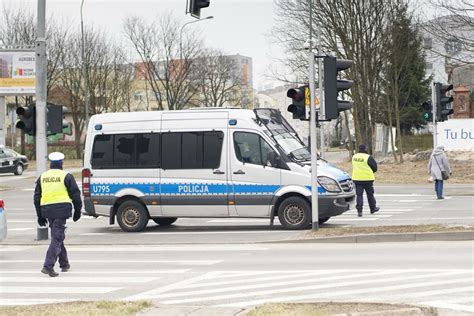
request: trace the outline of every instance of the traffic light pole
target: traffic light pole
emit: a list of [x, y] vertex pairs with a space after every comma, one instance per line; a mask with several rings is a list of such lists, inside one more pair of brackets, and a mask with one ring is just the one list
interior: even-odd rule
[[437, 146], [437, 123], [436, 119], [437, 107], [437, 103], [436, 99], [437, 97], [435, 91], [435, 82], [433, 81], [431, 85], [432, 99], [432, 110], [433, 130], [433, 148], [434, 150]]
[[312, 230], [319, 230], [318, 216], [319, 217], [318, 211], [317, 166], [317, 156], [316, 123], [315, 87], [315, 74], [314, 70], [315, 64], [315, 56], [313, 51], [312, 30], [312, 11], [313, 7], [312, 0], [308, 0], [309, 2], [310, 17], [309, 26], [309, 47], [308, 51], [309, 65], [309, 79], [310, 101], [310, 142], [311, 164], [311, 196], [312, 218]]
[[[46, 84], [47, 68], [46, 42], [45, 35], [45, 14], [46, 0], [38, 0], [37, 13], [37, 36], [35, 45], [36, 59], [36, 158], [37, 168], [36, 173], [37, 179], [47, 168], [47, 145], [46, 122], [46, 112], [47, 90]], [[37, 226], [37, 240], [48, 239], [47, 232], [48, 227], [41, 227]], [[44, 233], [46, 228], [46, 237]]]
[[[319, 106], [319, 118], [325, 118], [324, 108], [324, 100], [322, 70], [322, 59], [318, 57], [318, 74]], [[320, 129], [319, 127], [320, 137], [320, 153], [322, 158], [325, 159], [325, 149], [324, 132], [323, 123], [319, 123]], [[319, 20], [318, 25], [318, 55], [322, 55], [321, 32], [321, 24]]]

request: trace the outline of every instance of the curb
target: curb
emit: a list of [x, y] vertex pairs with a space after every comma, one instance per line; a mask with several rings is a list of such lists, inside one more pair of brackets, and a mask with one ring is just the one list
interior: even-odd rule
[[312, 238], [304, 239], [281, 241], [261, 242], [264, 243], [366, 243], [389, 242], [402, 242], [425, 241], [453, 241], [474, 240], [474, 231], [464, 231], [462, 232], [438, 232], [416, 233], [403, 233], [397, 234], [393, 233], [369, 234], [345, 236], [327, 237]]
[[[398, 234], [392, 233], [367, 234], [344, 236], [323, 237], [311, 238], [289, 239], [265, 241], [229, 242], [187, 242], [183, 243], [175, 242], [145, 242], [140, 245], [182, 245], [180, 244], [193, 245], [224, 244], [272, 244], [295, 243], [366, 243], [389, 242], [403, 242], [426, 241], [459, 241], [474, 240], [474, 231], [464, 231], [460, 232], [438, 232], [416, 233], [402, 233]], [[0, 245], [19, 246], [30, 245], [28, 246], [49, 245], [51, 239], [39, 241], [34, 240], [28, 241], [14, 241], [10, 242], [7, 240], [0, 242]], [[69, 241], [65, 240], [68, 246], [87, 245], [91, 245], [82, 243], [74, 240]], [[93, 245], [136, 245], [136, 243], [122, 243], [116, 244], [112, 242], [110, 243], [96, 243]]]

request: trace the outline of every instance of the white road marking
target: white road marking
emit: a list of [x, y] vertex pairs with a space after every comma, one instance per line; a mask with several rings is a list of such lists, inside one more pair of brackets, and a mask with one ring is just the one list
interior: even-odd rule
[[[82, 270], [84, 271], [78, 270], [71, 270], [67, 272], [68, 275], [83, 274], [95, 274], [99, 275], [104, 274], [116, 274], [120, 275], [125, 274], [175, 274], [173, 273], [180, 274], [185, 273], [191, 270], [189, 269], [163, 269], [159, 270]], [[41, 270], [38, 269], [34, 270], [2, 270], [3, 273], [14, 274], [39, 274]], [[108, 262], [111, 263], [110, 259]]]
[[[89, 260], [74, 259], [72, 263], [109, 263], [113, 260], [113, 263], [161, 263], [165, 264], [188, 265], [197, 265], [201, 266], [212, 265], [217, 264], [223, 262], [223, 260], [165, 260], [114, 260], [115, 259], [100, 260], [93, 259]], [[40, 263], [44, 262], [44, 260], [2, 260], [3, 263]]]
[[8, 224], [13, 223], [36, 223], [36, 221], [32, 220], [14, 220], [8, 219], [7, 222]]
[[[83, 293], [92, 294], [103, 294], [123, 289], [120, 287], [51, 287], [39, 286], [35, 287], [13, 286], [6, 286], [2, 285], [2, 294], [26, 294], [24, 293], [33, 294], [85, 294]], [[49, 276], [45, 276], [45, 278], [50, 278]]]
[[329, 223], [334, 222], [338, 222], [355, 221], [374, 221], [379, 219], [377, 218], [371, 217], [365, 217], [357, 218], [359, 217], [351, 218], [345, 218], [331, 217], [331, 219], [327, 222]]
[[53, 278], [41, 276], [33, 277], [10, 277], [0, 276], [0, 281], [2, 284], [2, 288], [5, 283], [44, 283], [49, 286], [49, 285], [59, 283], [100, 283], [98, 284], [107, 283], [144, 283], [157, 280], [160, 278], [154, 277], [136, 277], [138, 276], [130, 277], [117, 276], [111, 277], [102, 277], [95, 276], [91, 277], [77, 276], [75, 277], [68, 274], [70, 273], [61, 273], [61, 277]]
[[[287, 282], [270, 283], [266, 283], [254, 285], [247, 284], [243, 286], [226, 288], [213, 287], [207, 290], [200, 290], [184, 292], [180, 292], [165, 294], [160, 293], [170, 292], [161, 288], [152, 290], [142, 293], [134, 295], [132, 299], [151, 299], [189, 295], [192, 301], [200, 301], [200, 298], [195, 298], [195, 296], [207, 293], [215, 293], [238, 290], [245, 288], [245, 289], [271, 287], [282, 283], [286, 285], [294, 283], [298, 284], [303, 283], [312, 283], [316, 280], [307, 277], [305, 280], [299, 280]], [[255, 275], [261, 274], [261, 271], [255, 271], [238, 273], [230, 271], [226, 272], [214, 271], [203, 275], [198, 279], [199, 283], [198, 284], [205, 280], [212, 280], [224, 278], [228, 279], [237, 277], [241, 280], [252, 282]], [[388, 270], [390, 271], [367, 272], [349, 275], [339, 275], [322, 279], [318, 279], [318, 282], [342, 279], [350, 278], [354, 278], [379, 275], [396, 274], [407, 270]], [[197, 284], [195, 282], [191, 282], [192, 278], [185, 283], [185, 286]], [[179, 281], [172, 289], [176, 289], [181, 290], [181, 285]], [[288, 275], [291, 271], [282, 272]], [[336, 273], [340, 270], [332, 270]], [[273, 270], [272, 274], [279, 273], [274, 271]], [[243, 276], [251, 278], [243, 279]], [[309, 271], [305, 273], [310, 273], [315, 271]]]
[[79, 299], [63, 299], [65, 300], [59, 299], [23, 299], [25, 298], [18, 299], [0, 298], [0, 306], [9, 306], [28, 305], [47, 304], [65, 302], [74, 301]]
[[[329, 297], [333, 299], [337, 297], [357, 294], [376, 293], [382, 293], [385, 291], [409, 289], [420, 287], [434, 286], [448, 284], [452, 283], [473, 282], [474, 278], [457, 278], [459, 279], [440, 280], [389, 286], [373, 287], [361, 289], [334, 291], [326, 291], [323, 293], [318, 293], [298, 295], [292, 296], [286, 295], [282, 297], [274, 297], [270, 298], [218, 305], [219, 306], [230, 306], [239, 307], [255, 305], [272, 302], [311, 300], [319, 299]], [[231, 298], [259, 295], [264, 295], [300, 291], [310, 289], [307, 287], [301, 287], [299, 288], [290, 288], [281, 290], [265, 291], [265, 294], [254, 294], [257, 293], [262, 293], [264, 292], [250, 292], [244, 295], [241, 294], [227, 295]], [[367, 284], [384, 282], [388, 280], [369, 280], [369, 282], [357, 282], [360, 284], [364, 283]], [[321, 286], [313, 286], [313, 289], [320, 288], [330, 288], [335, 285], [323, 285]], [[177, 300], [173, 301], [161, 301], [162, 304], [176, 304]], [[402, 279], [406, 280], [408, 278], [395, 278], [393, 279]], [[206, 300], [214, 300], [207, 296]], [[410, 293], [407, 293], [407, 297], [410, 298]], [[417, 277], [409, 277], [412, 279]], [[418, 276], [419, 278], [424, 276]]]
[[[454, 271], [449, 271], [449, 272], [409, 276], [400, 276], [394, 277], [373, 279], [370, 274], [365, 274], [369, 279], [353, 281], [345, 281], [337, 283], [311, 285], [307, 286], [292, 287], [292, 288], [287, 287], [282, 289], [273, 289], [261, 291], [247, 291], [239, 293], [227, 294], [197, 298], [195, 295], [200, 295], [199, 291], [196, 291], [192, 294], [187, 293], [189, 298], [168, 301], [164, 300], [159, 302], [163, 304], [185, 304], [195, 302], [211, 301], [225, 299], [231, 299], [275, 294], [313, 290], [322, 289], [328, 289], [336, 287], [342, 287], [355, 285], [358, 286], [366, 284], [371, 285], [376, 283], [395, 282], [424, 278], [447, 276], [461, 274], [460, 272]], [[473, 278], [465, 278], [415, 283], [412, 283], [408, 285], [400, 285], [402, 290], [404, 286], [409, 286], [406, 288], [416, 287], [463, 282], [472, 282]], [[330, 296], [327, 290], [326, 293], [295, 296], [295, 297], [310, 296], [318, 297], [318, 295], [326, 296]], [[394, 274], [389, 271], [382, 271], [371, 275], [377, 274], [381, 275], [386, 274]], [[329, 278], [323, 278], [325, 279], [309, 280], [315, 283], [331, 279]], [[337, 295], [341, 292], [352, 292], [350, 291], [336, 291], [332, 294]], [[374, 288], [362, 289], [359, 291], [367, 291], [374, 290]], [[285, 295], [285, 299], [280, 298], [280, 301], [285, 301], [287, 298], [292, 298]], [[339, 279], [351, 278], [350, 276], [339, 277]], [[233, 291], [230, 287], [227, 291]], [[380, 287], [376, 290], [383, 288], [385, 287]], [[399, 289], [395, 287], [394, 289]]]
[[36, 229], [33, 227], [31, 228], [8, 228], [8, 230], [9, 232], [14, 231], [24, 231]]
[[68, 247], [67, 250], [69, 252], [166, 252], [170, 251], [177, 252], [181, 251], [184, 252], [198, 252], [221, 251], [229, 252], [238, 251], [263, 251], [269, 249], [261, 246], [251, 245], [242, 244], [244, 245], [231, 244], [215, 245], [210, 245], [203, 246], [201, 245], [191, 246], [170, 246], [166, 245], [154, 246], [142, 246], [138, 245], [134, 246], [124, 246], [90, 247]]
[[[32, 248], [31, 246], [3, 246], [1, 247], [0, 248], [0, 252], [16, 252], [28, 250]], [[6, 262], [3, 259], [2, 257], [2, 262]]]
[[23, 189], [20, 190], [24, 191], [33, 191], [36, 189], [34, 188], [27, 188]]

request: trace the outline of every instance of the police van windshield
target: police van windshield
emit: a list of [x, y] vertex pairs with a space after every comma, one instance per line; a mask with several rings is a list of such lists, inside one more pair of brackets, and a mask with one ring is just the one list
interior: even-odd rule
[[275, 109], [255, 109], [254, 111], [258, 119], [267, 129], [270, 134], [286, 154], [292, 158], [305, 161], [312, 159], [309, 150], [299, 138], [296, 132], [281, 114], [279, 110]]

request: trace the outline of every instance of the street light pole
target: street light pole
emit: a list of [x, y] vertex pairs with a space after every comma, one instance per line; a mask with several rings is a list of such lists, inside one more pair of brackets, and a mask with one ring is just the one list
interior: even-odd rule
[[213, 19], [215, 17], [211, 16], [209, 16], [202, 19], [200, 19], [188, 22], [182, 25], [181, 29], [180, 30], [180, 60], [184, 59], [183, 58], [182, 49], [182, 35], [184, 27], [187, 25], [209, 19]]
[[83, 10], [84, 0], [82, 0], [81, 5], [80, 11], [81, 19], [81, 49], [82, 69], [83, 75], [85, 82], [85, 124], [86, 128], [87, 128], [89, 120], [89, 105], [90, 101], [89, 96], [89, 84], [85, 60], [84, 36], [83, 19]]

